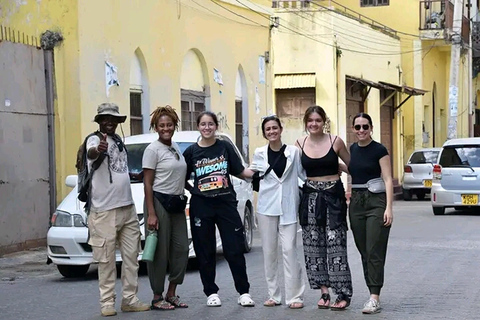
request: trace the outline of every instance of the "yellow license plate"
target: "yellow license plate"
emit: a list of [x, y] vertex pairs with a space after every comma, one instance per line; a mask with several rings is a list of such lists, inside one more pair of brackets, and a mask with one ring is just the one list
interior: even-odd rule
[[462, 204], [465, 205], [477, 205], [478, 203], [478, 195], [474, 194], [472, 195], [466, 194], [468, 195], [463, 194], [465, 195], [461, 195], [462, 199]]
[[424, 186], [430, 188], [432, 187], [432, 180], [424, 180], [423, 183]]

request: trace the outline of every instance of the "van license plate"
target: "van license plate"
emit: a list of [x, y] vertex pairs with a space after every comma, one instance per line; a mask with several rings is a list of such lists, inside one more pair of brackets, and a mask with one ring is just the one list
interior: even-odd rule
[[478, 203], [478, 195], [474, 194], [469, 194], [465, 195], [465, 194], [461, 196], [462, 198], [462, 204], [465, 205], [477, 205]]
[[423, 184], [425, 188], [426, 187], [431, 188], [432, 186], [432, 180], [430, 179], [426, 180], [423, 180]]

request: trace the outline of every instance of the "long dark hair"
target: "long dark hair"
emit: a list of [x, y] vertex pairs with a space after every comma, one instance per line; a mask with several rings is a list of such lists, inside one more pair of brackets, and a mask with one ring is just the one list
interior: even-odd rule
[[369, 114], [361, 112], [354, 116], [352, 123], [352, 126], [355, 125], [355, 120], [358, 118], [363, 118], [367, 119], [371, 127], [373, 127], [373, 123], [371, 118]]
[[198, 116], [196, 122], [198, 127], [200, 123], [202, 117], [206, 115], [211, 117], [217, 128], [218, 128], [218, 119], [215, 113], [214, 113], [210, 111], [202, 111]]

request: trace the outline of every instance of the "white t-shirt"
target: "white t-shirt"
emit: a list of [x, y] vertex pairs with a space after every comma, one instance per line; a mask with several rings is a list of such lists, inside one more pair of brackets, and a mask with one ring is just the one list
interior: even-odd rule
[[172, 145], [168, 146], [157, 140], [148, 145], [144, 152], [142, 162], [142, 167], [146, 169], [151, 169], [155, 171], [155, 174], [153, 184], [153, 190], [159, 192], [172, 195], [183, 195], [184, 193], [185, 181], [187, 166], [184, 158], [177, 144], [172, 141]]
[[[133, 204], [133, 200], [131, 190], [128, 170], [127, 155], [125, 148], [120, 152], [118, 147], [111, 137], [107, 136], [108, 147], [107, 154], [99, 168], [93, 173], [92, 180], [92, 190], [91, 195], [92, 209], [100, 212], [114, 209]], [[100, 141], [99, 136], [93, 135], [87, 141], [87, 153], [90, 148], [99, 146]], [[93, 162], [97, 159], [87, 159], [88, 167], [90, 172]], [[110, 173], [111, 171], [112, 183], [110, 183]]]

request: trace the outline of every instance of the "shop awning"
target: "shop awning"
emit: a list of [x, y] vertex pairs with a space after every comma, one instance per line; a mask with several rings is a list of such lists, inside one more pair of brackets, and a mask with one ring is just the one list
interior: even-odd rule
[[423, 95], [428, 92], [428, 91], [404, 85], [400, 86], [391, 84], [386, 82], [379, 82], [381, 83], [389, 86], [395, 88], [395, 90], [401, 93], [407, 94], [408, 95], [399, 105], [394, 108], [394, 112], [400, 108], [404, 104], [413, 96]]
[[400, 104], [394, 108], [394, 111], [398, 110], [405, 103], [413, 96], [423, 95], [429, 91], [404, 85], [401, 86], [382, 81], [376, 82], [369, 80], [355, 77], [351, 76], [346, 76], [346, 79], [362, 84], [369, 87], [367, 93], [364, 97], [364, 102], [367, 97], [372, 87], [379, 89], [384, 89], [394, 91], [381, 102], [380, 106], [384, 105], [396, 92], [399, 92], [408, 95]]
[[275, 75], [274, 84], [274, 89], [283, 89], [304, 88], [315, 88], [315, 82], [316, 80], [315, 73], [298, 73], [296, 74], [281, 74]]
[[395, 89], [396, 91], [410, 95], [416, 96], [417, 95], [423, 95], [428, 92], [428, 91], [421, 89], [416, 88], [408, 86], [405, 85], [401, 86], [396, 85], [385, 82], [380, 81], [379, 83], [386, 85]]
[[361, 78], [359, 78], [352, 76], [348, 76], [347, 74], [346, 79], [349, 80], [360, 83], [366, 85], [364, 86], [373, 87], [378, 89], [397, 90], [387, 85], [380, 82], [376, 82], [369, 80]]

